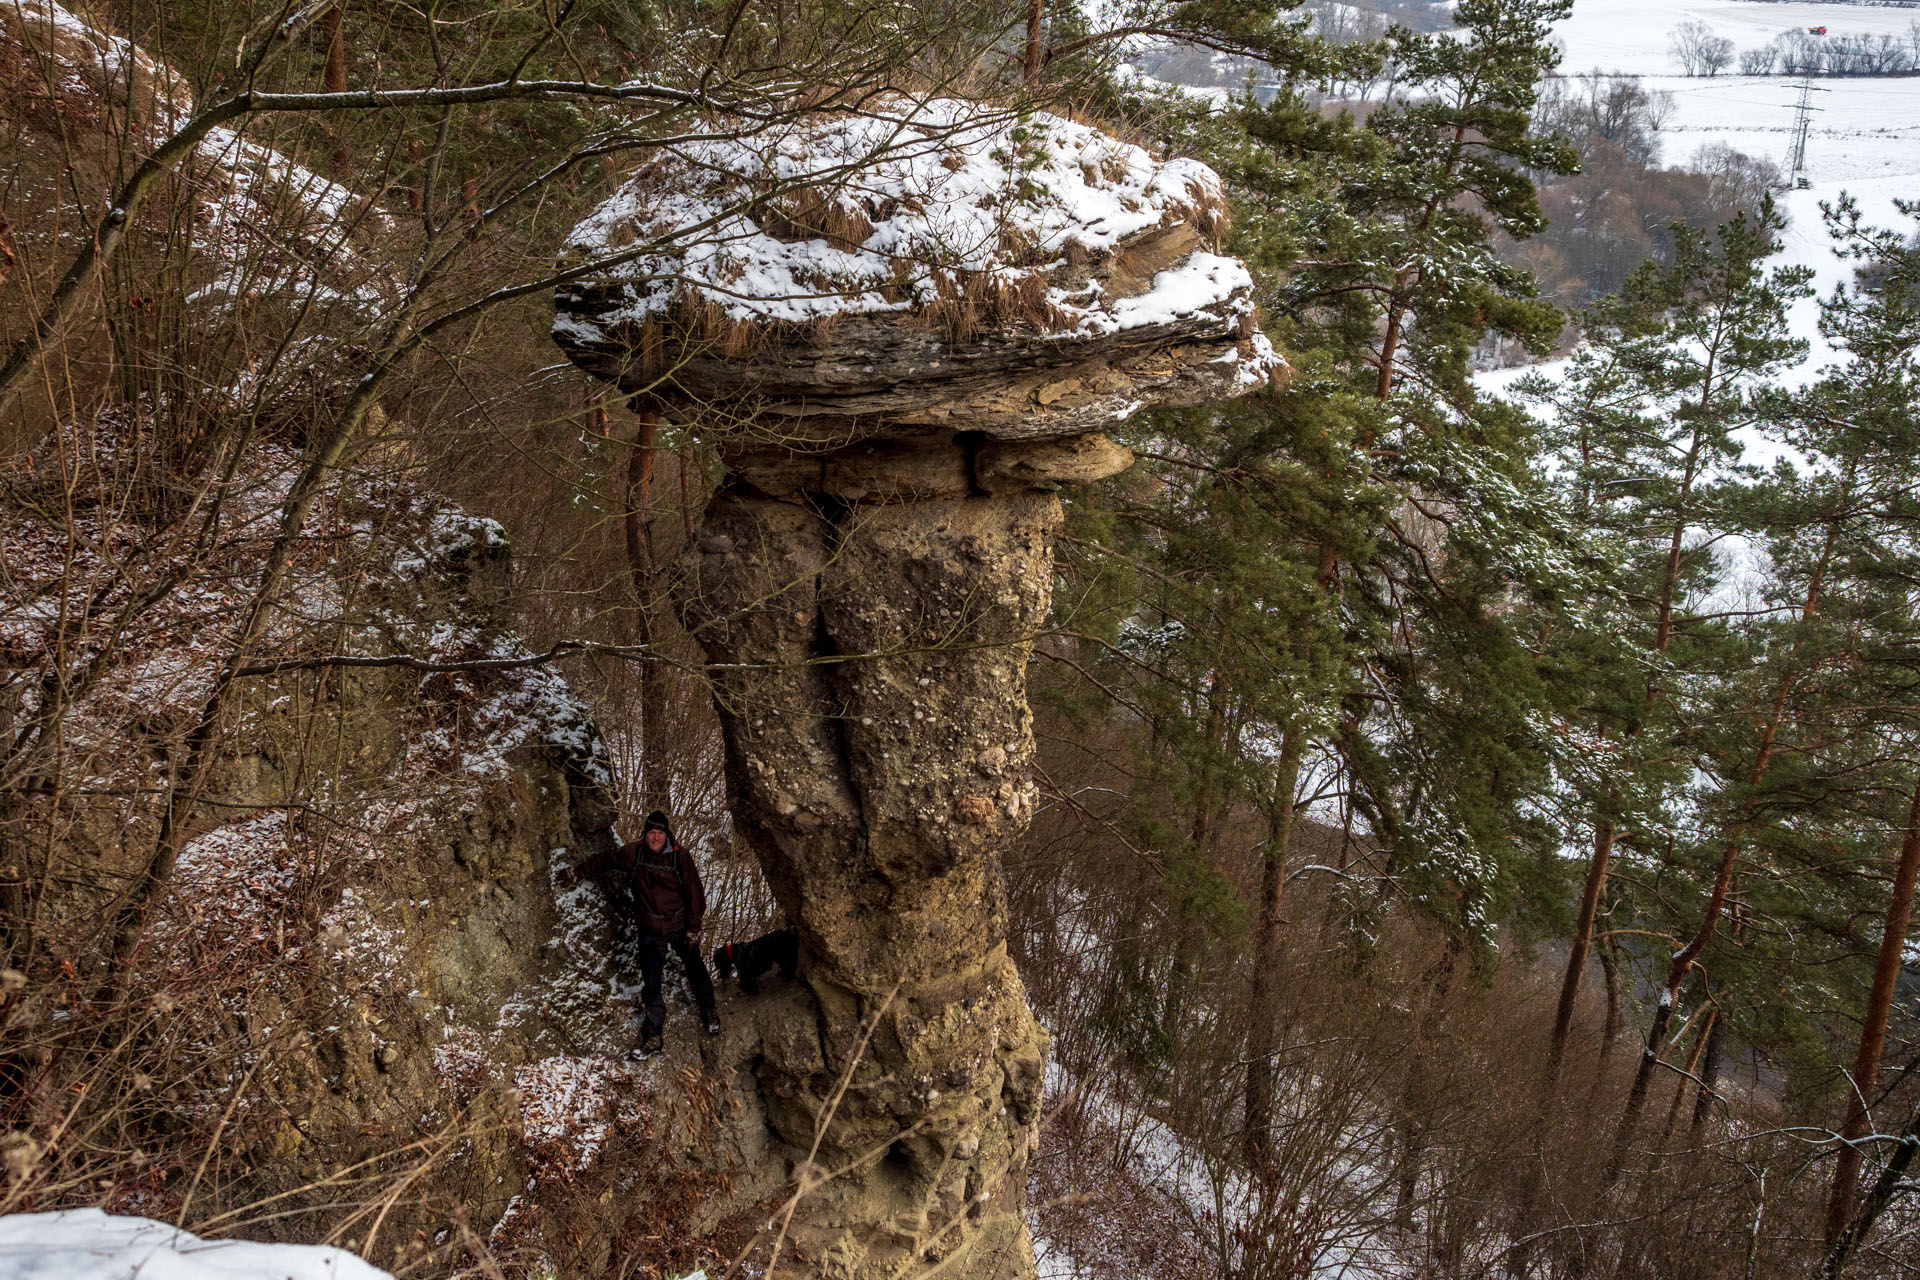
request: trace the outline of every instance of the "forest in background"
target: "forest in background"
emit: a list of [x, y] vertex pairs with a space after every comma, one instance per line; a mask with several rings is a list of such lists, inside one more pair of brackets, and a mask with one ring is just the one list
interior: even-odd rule
[[[185, 1216], [200, 1182], [243, 1190], [260, 1150], [225, 1133], [232, 1025], [153, 1047], [196, 1091], [158, 1095], [110, 1053], [153, 1017], [133, 956], [248, 695], [292, 635], [323, 650], [362, 623], [365, 601], [299, 599], [307, 506], [339, 475], [444, 495], [504, 526], [514, 551], [503, 607], [587, 705], [610, 751], [624, 813], [669, 806], [714, 863], [717, 910], [742, 935], [769, 921], [770, 901], [748, 861], [728, 853], [720, 744], [694, 647], [662, 604], [675, 559], [720, 471], [696, 428], [632, 413], [561, 362], [547, 335], [556, 251], [571, 226], [663, 142], [728, 114], [774, 119], [854, 108], [883, 85], [1058, 112], [1216, 168], [1234, 199], [1228, 248], [1255, 269], [1266, 330], [1292, 366], [1283, 387], [1231, 406], [1147, 415], [1116, 428], [1136, 467], [1071, 499], [1053, 611], [1032, 665], [1045, 801], [1029, 841], [1005, 852], [1019, 961], [1055, 1047], [1046, 1151], [1033, 1185], [1037, 1231], [1092, 1274], [1262, 1278], [1316, 1275], [1912, 1276], [1919, 1249], [1920, 1049], [1908, 936], [1920, 845], [1914, 462], [1920, 401], [1920, 258], [1910, 226], [1874, 227], [1837, 205], [1829, 233], [1859, 275], [1821, 304], [1822, 335], [1848, 358], [1817, 369], [1785, 320], [1805, 273], [1768, 266], [1778, 225], [1760, 165], [1722, 154], [1682, 172], [1657, 168], [1658, 103], [1624, 81], [1551, 78], [1557, 0], [1464, 0], [1447, 34], [1392, 27], [1324, 41], [1266, 0], [1122, 4], [1101, 20], [1043, 0], [460, 3], [433, 6], [113, 4], [88, 15], [177, 68], [197, 104], [241, 102], [219, 122], [337, 185], [214, 229], [180, 172], [142, 167], [186, 122], [151, 78], [102, 110], [14, 49], [6, 66], [0, 470], [10, 520], [53, 525], [51, 578], [0, 562], [7, 611], [59, 622], [38, 641], [0, 631], [0, 858], [9, 1180], [0, 1209], [104, 1202], [130, 1188]], [[66, 732], [107, 652], [166, 640], [175, 588], [216, 578], [239, 586], [233, 614], [181, 654], [200, 674], [83, 737]], [[1218, 108], [1117, 72], [1143, 40], [1252, 60], [1274, 89]], [[49, 870], [111, 810], [138, 875], [79, 884]], [[1572, 364], [1497, 398], [1475, 389], [1476, 352], [1566, 350]], [[1184, 1194], [1161, 1196], [1127, 1171], [1158, 1133], [1184, 1151]], [[152, 746], [157, 775], [93, 787], [128, 741]], [[260, 500], [260, 535], [233, 558], [216, 514]], [[184, 1174], [158, 1179], [126, 1156], [158, 1149]], [[101, 221], [108, 191], [137, 193], [139, 213]], [[153, 552], [119, 558], [109, 513]], [[447, 1254], [423, 1252], [404, 1274], [446, 1274]], [[300, 794], [325, 810], [326, 768]], [[264, 465], [293, 477], [259, 499]]]

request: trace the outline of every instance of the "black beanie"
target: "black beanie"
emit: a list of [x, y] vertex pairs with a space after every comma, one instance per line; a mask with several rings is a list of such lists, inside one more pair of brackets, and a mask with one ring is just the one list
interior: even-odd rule
[[648, 814], [645, 820], [642, 832], [643, 837], [648, 831], [656, 829], [666, 832], [670, 835], [670, 829], [667, 815], [662, 811], [656, 809]]

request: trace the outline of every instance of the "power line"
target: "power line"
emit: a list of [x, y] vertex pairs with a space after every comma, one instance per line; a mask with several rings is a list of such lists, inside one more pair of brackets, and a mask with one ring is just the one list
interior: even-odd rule
[[[1816, 91], [1828, 91], [1823, 87], [1818, 89], [1813, 85], [1814, 59], [1808, 56], [1804, 65], [1794, 125], [1794, 139], [1789, 167], [1789, 181], [1795, 188], [1809, 185], [1809, 179], [1805, 169], [1806, 149], [1812, 121], [1811, 116], [1818, 109], [1811, 106], [1811, 94]], [[1809, 35], [1823, 37], [1826, 33], [1826, 27], [1809, 28]]]

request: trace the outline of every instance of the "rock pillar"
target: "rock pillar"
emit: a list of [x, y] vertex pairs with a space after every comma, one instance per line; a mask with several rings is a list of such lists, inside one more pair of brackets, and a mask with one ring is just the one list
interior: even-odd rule
[[1048, 610], [1060, 507], [1050, 483], [1118, 470], [1130, 458], [1099, 436], [1070, 451], [1059, 442], [973, 447], [950, 433], [916, 442], [869, 443], [828, 457], [736, 456], [689, 552], [679, 599], [681, 617], [708, 655], [723, 722], [732, 808], [740, 837], [753, 847], [803, 944], [805, 973], [822, 1016], [767, 1043], [759, 1075], [771, 1122], [793, 1152], [832, 1179], [802, 1200], [786, 1252], [802, 1274], [869, 1278], [906, 1274], [941, 1259], [952, 1277], [1030, 1276], [1031, 1247], [1022, 1217], [1026, 1163], [1035, 1148], [1046, 1043], [1006, 949], [1007, 911], [998, 855], [1025, 832], [1033, 806], [1031, 715], [1024, 690], [1027, 654]]
[[771, 1121], [810, 1188], [792, 1223], [780, 1269], [835, 1280], [889, 1280], [937, 1268], [951, 1280], [1011, 1280], [1033, 1274], [1021, 1193], [1036, 1134], [1046, 1044], [1008, 957], [999, 854], [1024, 833], [1034, 801], [1024, 663], [1049, 605], [1058, 486], [1113, 475], [1131, 456], [1099, 433], [1146, 407], [1208, 404], [1265, 387], [1284, 365], [1256, 324], [1251, 273], [1220, 252], [1227, 198], [1217, 174], [1188, 158], [1161, 159], [1080, 123], [957, 100], [877, 96], [853, 112], [820, 111], [778, 129], [753, 124], [654, 156], [568, 236], [552, 334], [574, 362], [718, 444], [730, 470], [679, 575], [678, 611], [707, 653], [725, 731], [733, 817], [799, 934], [817, 1011], [769, 1039], [757, 1070]]

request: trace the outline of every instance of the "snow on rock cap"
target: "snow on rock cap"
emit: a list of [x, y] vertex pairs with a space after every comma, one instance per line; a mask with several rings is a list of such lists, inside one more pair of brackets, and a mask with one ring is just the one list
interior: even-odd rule
[[561, 264], [594, 268], [556, 292], [555, 340], [584, 369], [677, 408], [706, 401], [786, 421], [814, 419], [822, 436], [845, 435], [848, 421], [983, 431], [999, 438], [1036, 438], [1096, 431], [1146, 405], [1206, 403], [1263, 386], [1283, 364], [1254, 322], [1251, 277], [1242, 262], [1215, 253], [1227, 225], [1223, 187], [1215, 172], [1192, 159], [1161, 160], [1102, 131], [1045, 113], [1016, 113], [969, 101], [892, 96], [856, 113], [821, 115], [739, 137], [685, 143], [660, 153], [570, 233]]

